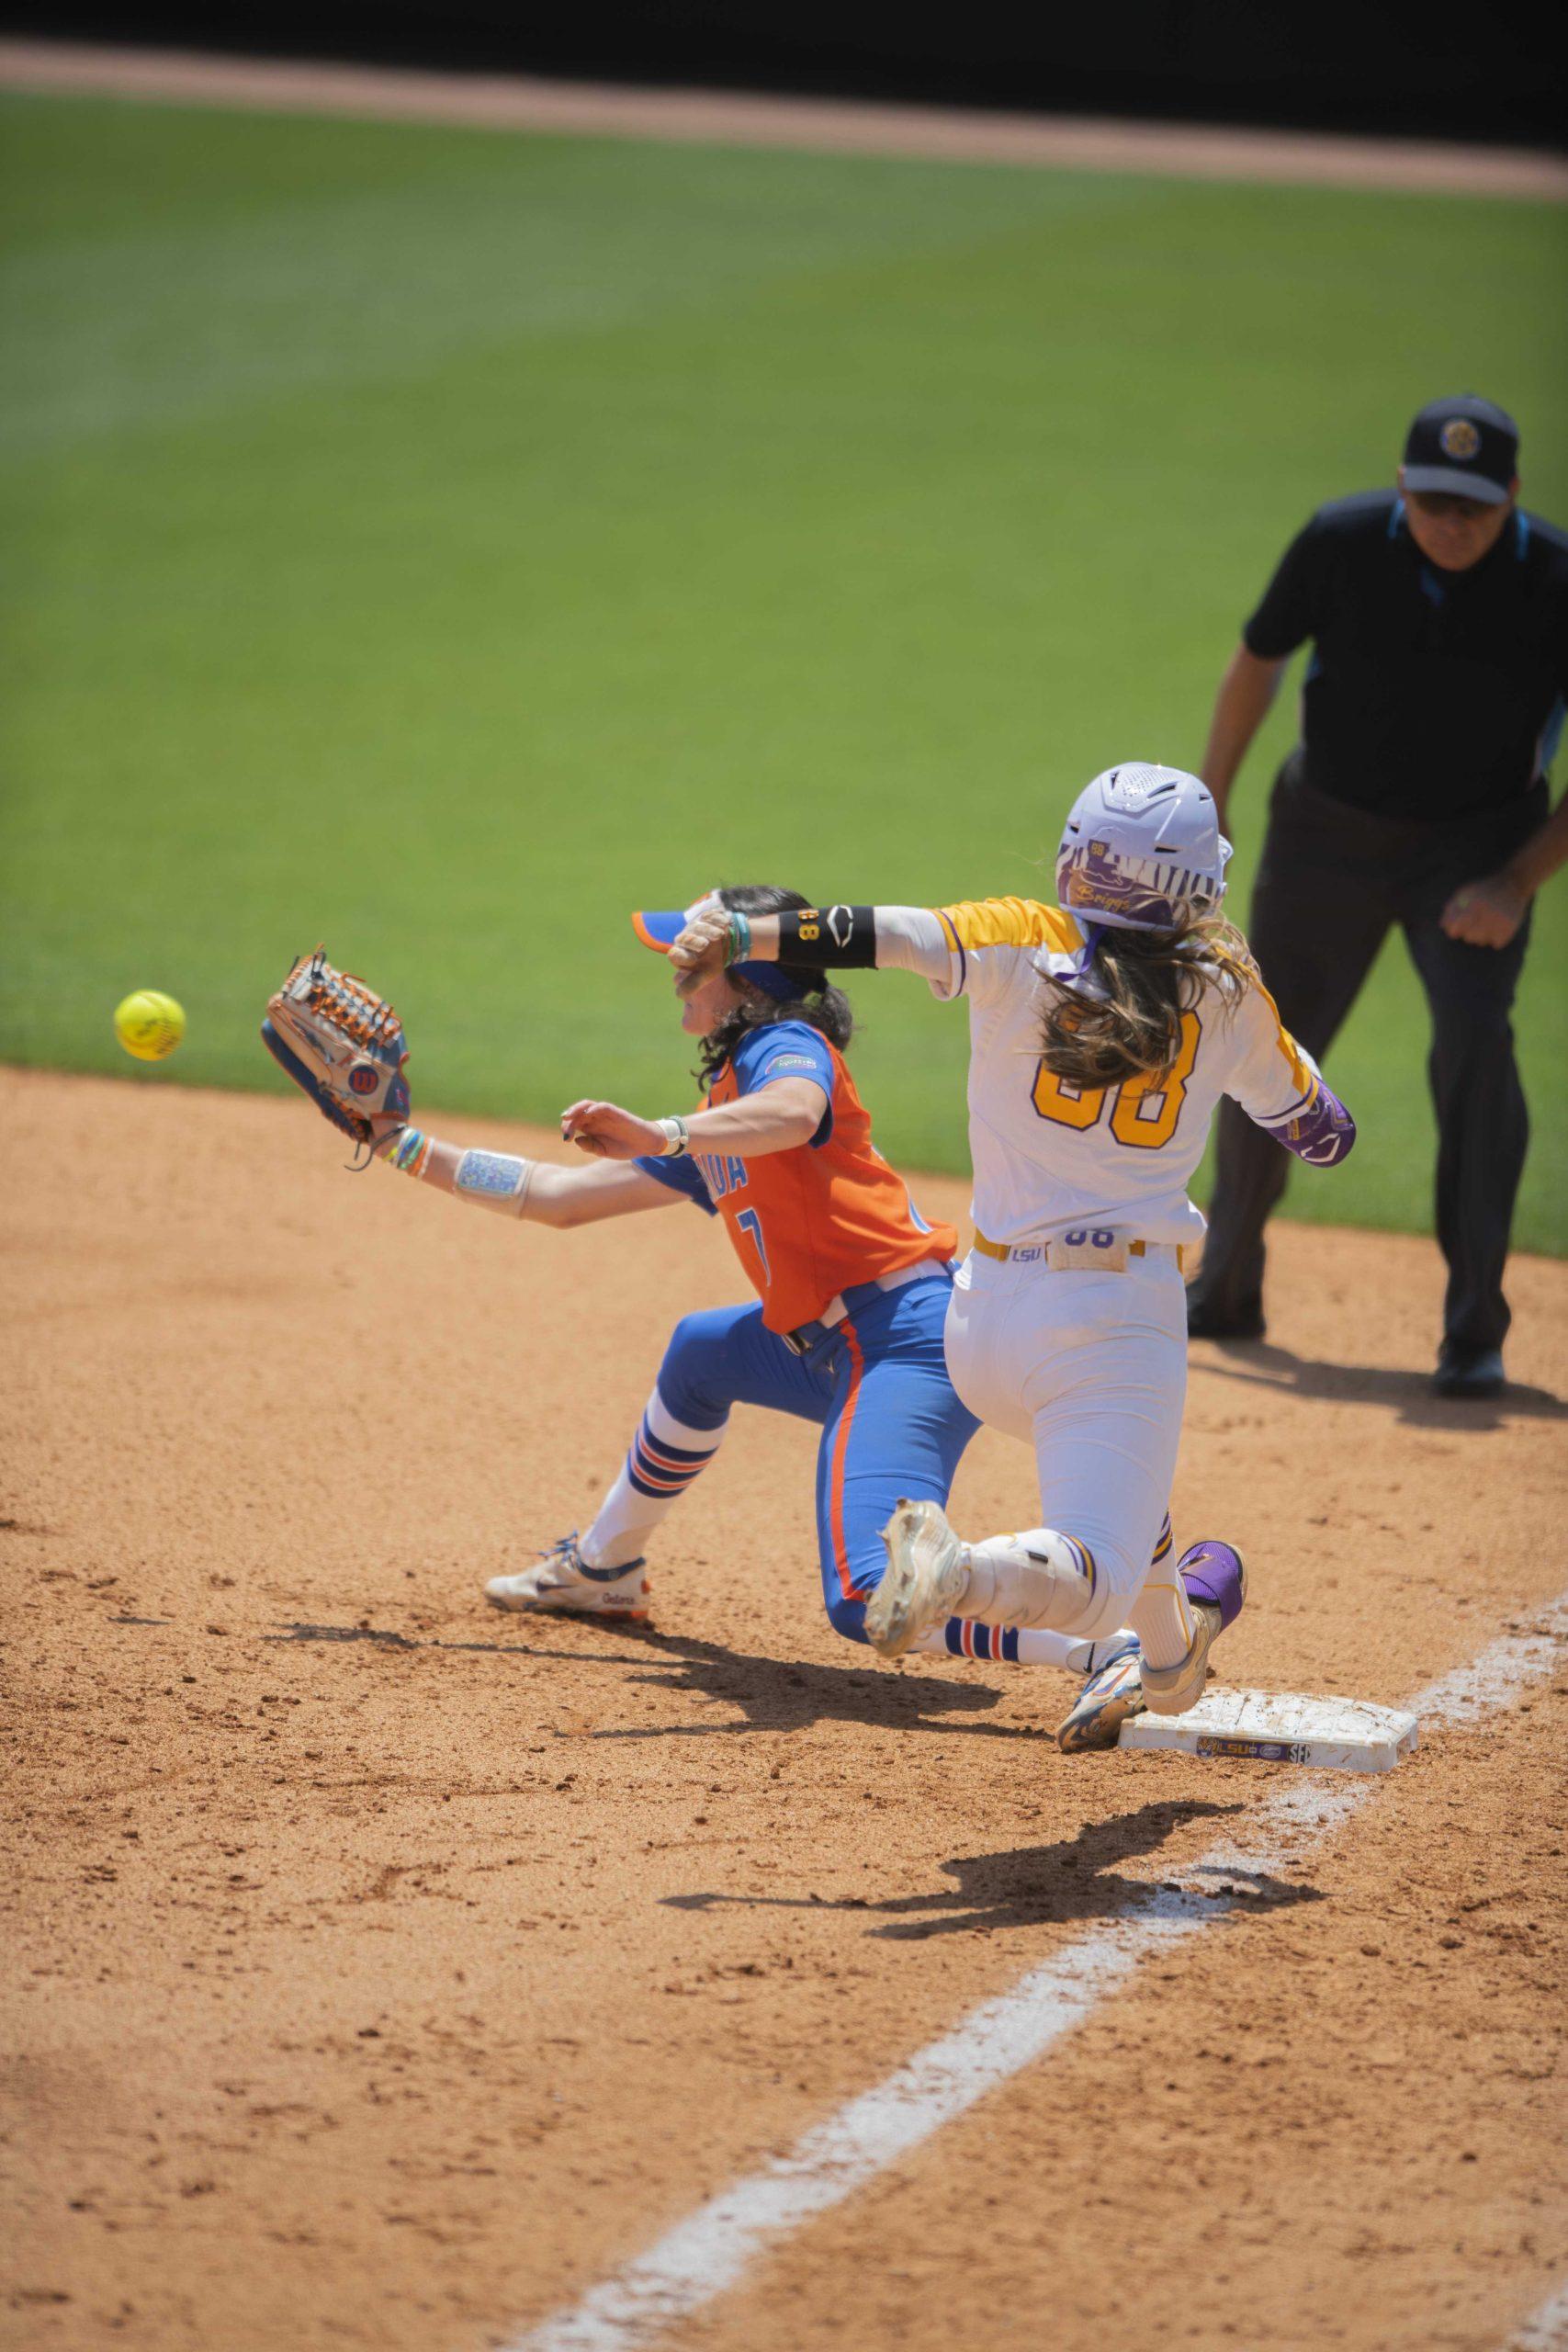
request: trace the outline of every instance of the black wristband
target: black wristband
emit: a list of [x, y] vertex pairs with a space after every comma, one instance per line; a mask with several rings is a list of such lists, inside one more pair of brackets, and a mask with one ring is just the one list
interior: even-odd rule
[[776, 916], [779, 928], [777, 961], [786, 967], [874, 967], [875, 963], [875, 926], [874, 907], [838, 904], [825, 909], [785, 910]]

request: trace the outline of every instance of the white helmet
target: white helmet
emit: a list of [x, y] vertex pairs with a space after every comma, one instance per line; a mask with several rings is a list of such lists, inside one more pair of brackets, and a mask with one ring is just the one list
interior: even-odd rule
[[1059, 905], [1085, 922], [1117, 928], [1170, 929], [1221, 901], [1232, 845], [1220, 834], [1213, 796], [1197, 776], [1173, 768], [1137, 762], [1106, 770], [1080, 793], [1068, 815], [1057, 857], [1056, 886]]

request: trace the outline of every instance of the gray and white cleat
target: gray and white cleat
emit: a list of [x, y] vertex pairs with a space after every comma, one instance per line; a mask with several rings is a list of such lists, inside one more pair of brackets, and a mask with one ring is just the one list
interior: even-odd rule
[[1129, 1634], [1110, 1658], [1086, 1677], [1080, 1693], [1056, 1730], [1057, 1744], [1065, 1754], [1115, 1747], [1123, 1723], [1145, 1711], [1145, 1702], [1142, 1686], [1140, 1648], [1135, 1635]]

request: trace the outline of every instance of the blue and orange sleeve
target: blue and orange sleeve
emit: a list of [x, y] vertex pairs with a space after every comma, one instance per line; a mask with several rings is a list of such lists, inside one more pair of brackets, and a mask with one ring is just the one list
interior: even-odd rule
[[673, 1157], [639, 1157], [632, 1164], [664, 1186], [690, 1199], [711, 1216], [718, 1214], [697, 1167], [688, 1156]]
[[805, 1078], [820, 1087], [827, 1100], [823, 1118], [811, 1140], [813, 1148], [827, 1143], [832, 1133], [836, 1075], [831, 1051], [822, 1035], [805, 1022], [792, 1021], [771, 1023], [747, 1034], [731, 1058], [739, 1094], [748, 1095], [778, 1080], [794, 1077]]

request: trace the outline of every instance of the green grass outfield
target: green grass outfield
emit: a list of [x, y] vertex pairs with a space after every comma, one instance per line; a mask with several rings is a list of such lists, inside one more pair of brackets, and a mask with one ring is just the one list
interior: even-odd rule
[[[0, 684], [0, 1057], [169, 1082], [281, 1087], [254, 1035], [267, 989], [316, 938], [395, 998], [413, 1034], [416, 1101], [541, 1118], [585, 1091], [661, 1111], [689, 1100], [666, 980], [626, 928], [630, 906], [674, 903], [716, 879], [781, 878], [814, 893], [924, 900], [1050, 888], [1047, 854], [1070, 794], [1115, 757], [1197, 760], [1216, 676], [1280, 548], [1314, 503], [1387, 478], [1408, 413], [1437, 390], [1475, 385], [1520, 414], [1532, 504], [1567, 517], [1565, 211], [1544, 206], [532, 137], [66, 100], [4, 103], [4, 678]], [[1432, 1151], [1422, 1001], [1398, 946], [1385, 957], [1332, 1062], [1363, 1136], [1344, 1174], [1295, 1180], [1298, 1215], [1425, 1226]], [[864, 977], [858, 1068], [888, 1154], [910, 1166], [963, 1167], [964, 1024], [906, 978]], [[1568, 1249], [1568, 876], [1542, 905], [1519, 1020], [1537, 1126], [1518, 1238]], [[189, 1010], [189, 1042], [166, 1069], [133, 1070], [110, 1034], [114, 1002], [138, 984], [171, 989]], [[1244, 886], [1286, 708], [1250, 764], [1238, 806]]]

